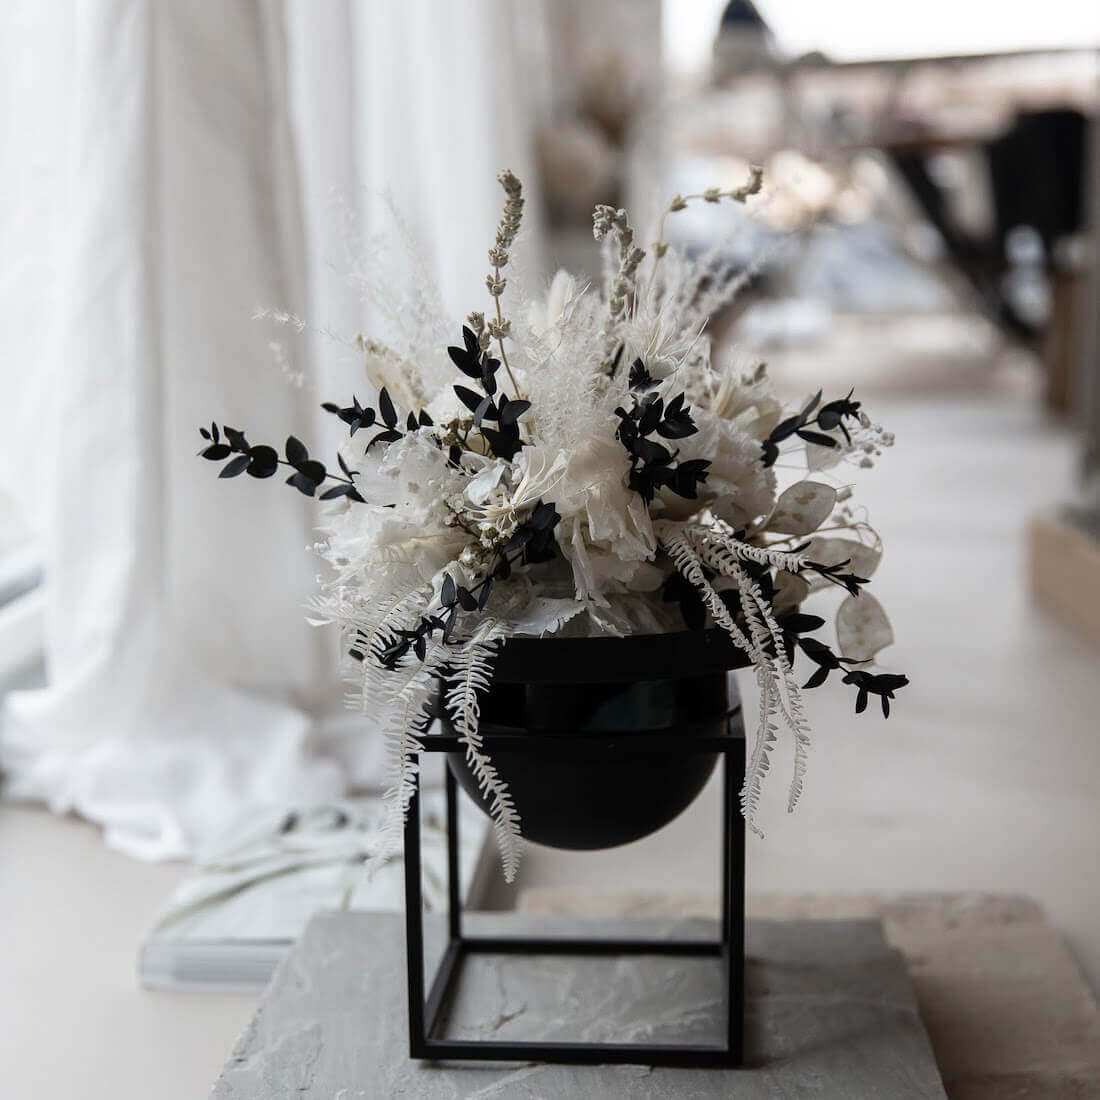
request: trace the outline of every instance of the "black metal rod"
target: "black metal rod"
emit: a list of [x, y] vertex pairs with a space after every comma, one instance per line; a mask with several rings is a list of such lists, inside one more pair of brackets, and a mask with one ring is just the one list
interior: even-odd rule
[[441, 960], [425, 1004], [423, 1017], [425, 1038], [430, 1038], [436, 1029], [440, 1006], [448, 993], [456, 972], [456, 966], [462, 957], [463, 951], [461, 942], [453, 939], [448, 945]]
[[744, 744], [743, 739], [737, 756], [726, 755], [724, 762], [724, 815], [723, 828], [726, 860], [724, 909], [727, 987], [727, 1044], [733, 1063], [741, 1064], [743, 1053], [744, 1001], [745, 851], [745, 822], [738, 803], [739, 790], [743, 783], [745, 767]]
[[457, 790], [455, 777], [449, 766], [444, 761], [446, 796], [447, 844], [448, 866], [448, 924], [450, 939], [455, 940], [461, 938], [462, 926], [461, 914], [460, 845]]
[[626, 955], [644, 954], [682, 956], [686, 955], [715, 956], [721, 953], [723, 944], [715, 941], [700, 940], [646, 939], [586, 939], [541, 937], [537, 938], [517, 937], [495, 937], [467, 936], [461, 941], [468, 951], [486, 954]]
[[424, 1050], [425, 1035], [424, 1007], [425, 1003], [421, 881], [419, 790], [418, 770], [414, 780], [414, 789], [408, 805], [404, 829], [406, 933], [410, 1053], [412, 1057], [425, 1057]]
[[731, 888], [730, 877], [733, 872], [731, 861], [731, 839], [729, 825], [732, 780], [729, 754], [725, 754], [722, 763], [722, 785], [723, 789], [721, 849], [720, 855], [721, 905], [721, 925], [720, 938], [724, 948], [728, 949], [731, 937]]
[[427, 1057], [451, 1060], [478, 1060], [483, 1061], [510, 1060], [575, 1064], [629, 1064], [689, 1067], [725, 1067], [731, 1065], [731, 1055], [725, 1046], [714, 1044], [656, 1044], [519, 1041], [474, 1041], [431, 1039], [425, 1045]]

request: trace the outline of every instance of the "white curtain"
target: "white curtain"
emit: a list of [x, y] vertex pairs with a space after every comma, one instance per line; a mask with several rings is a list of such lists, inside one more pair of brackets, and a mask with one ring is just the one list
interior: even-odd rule
[[[337, 275], [342, 256], [331, 194], [353, 210], [364, 232], [374, 232], [381, 192], [389, 187], [425, 250], [455, 320], [480, 304], [485, 251], [499, 204], [493, 179], [498, 166], [526, 167], [527, 132], [516, 58], [516, 11], [508, 1], [292, 4], [251, 0], [160, 3], [155, 0], [86, 0], [66, 4], [11, 0], [0, 15], [0, 172], [4, 193], [0, 264], [0, 489], [14, 496], [45, 550], [48, 687], [7, 697], [0, 729], [0, 756], [9, 795], [46, 801], [104, 824], [109, 843], [149, 859], [186, 855], [251, 807], [333, 797], [347, 784], [350, 754], [319, 738], [319, 719], [339, 705], [334, 639], [305, 625], [303, 608], [314, 581], [309, 502], [278, 482], [217, 481], [213, 467], [197, 458], [199, 425], [215, 417], [268, 442], [318, 432], [314, 408], [323, 395], [365, 385], [339, 347], [283, 329], [273, 358], [271, 329], [250, 319], [258, 305], [286, 309], [353, 334], [370, 318]], [[325, 358], [316, 382], [309, 360]]]

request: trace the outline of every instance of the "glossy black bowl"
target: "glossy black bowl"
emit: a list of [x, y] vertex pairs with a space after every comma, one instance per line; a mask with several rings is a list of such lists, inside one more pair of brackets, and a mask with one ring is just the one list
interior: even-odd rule
[[[541, 739], [539, 743], [516, 751], [494, 748], [492, 760], [514, 799], [524, 836], [535, 843], [572, 850], [604, 849], [643, 838], [671, 821], [696, 799], [716, 766], [718, 754], [693, 752], [675, 753], [631, 748], [631, 737], [649, 733], [721, 736], [738, 699], [728, 670], [748, 664], [744, 656], [718, 631], [690, 632], [621, 638], [511, 639], [501, 645], [492, 686], [481, 702], [481, 731]], [[489, 812], [463, 753], [448, 753], [448, 764], [463, 789]], [[570, 742], [593, 736], [614, 737], [608, 749], [595, 753], [570, 751]], [[439, 714], [445, 733], [455, 732], [445, 714]]]

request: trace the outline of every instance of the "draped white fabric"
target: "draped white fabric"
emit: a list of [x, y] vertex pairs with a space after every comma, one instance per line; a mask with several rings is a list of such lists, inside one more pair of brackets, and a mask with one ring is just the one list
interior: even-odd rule
[[[0, 490], [15, 495], [46, 551], [48, 687], [7, 697], [0, 753], [10, 795], [44, 800], [104, 824], [108, 842], [149, 859], [186, 855], [251, 807], [333, 797], [346, 786], [347, 760], [318, 750], [318, 718], [339, 704], [334, 639], [305, 625], [303, 608], [314, 580], [309, 503], [276, 482], [216, 482], [214, 468], [196, 459], [197, 425], [216, 417], [268, 441], [317, 431], [313, 413], [320, 393], [364, 386], [346, 358], [284, 329], [278, 334], [297, 370], [320, 352], [329, 358], [317, 382], [290, 386], [271, 356], [271, 329], [250, 319], [257, 305], [288, 309], [353, 333], [370, 318], [332, 270], [342, 257], [329, 193], [343, 195], [367, 231], [377, 221], [379, 191], [388, 186], [419, 236], [456, 319], [479, 301], [484, 254], [499, 204], [493, 177], [501, 164], [525, 168], [523, 97], [509, 83], [510, 3], [295, 4], [288, 13], [264, 0], [162, 4], [152, 0], [82, 0], [68, 4], [13, 0], [0, 15], [0, 179], [5, 189], [0, 262]], [[302, 232], [307, 210], [312, 247]]]

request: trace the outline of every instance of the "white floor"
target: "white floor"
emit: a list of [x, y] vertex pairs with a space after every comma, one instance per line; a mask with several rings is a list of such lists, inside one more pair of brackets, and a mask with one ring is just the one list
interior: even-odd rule
[[136, 951], [184, 866], [142, 864], [105, 848], [96, 829], [75, 820], [54, 818], [42, 810], [0, 805], [0, 1097], [12, 1100], [194, 1100], [205, 1095], [255, 1008], [255, 996], [159, 995], [140, 991], [136, 979]]
[[[898, 447], [865, 481], [865, 499], [887, 540], [887, 556], [873, 587], [893, 617], [898, 643], [889, 660], [913, 679], [888, 723], [872, 713], [854, 717], [848, 690], [824, 689], [808, 697], [817, 732], [803, 804], [792, 817], [782, 807], [789, 753], [778, 752], [763, 815], [768, 839], [750, 844], [750, 887], [761, 890], [830, 891], [976, 889], [1023, 892], [1042, 900], [1096, 984], [1100, 983], [1100, 829], [1100, 651], [1039, 614], [1026, 594], [1024, 534], [1028, 518], [1060, 497], [1072, 480], [1073, 450], [1067, 435], [1046, 425], [1032, 402], [1011, 395], [958, 395], [877, 403], [876, 414], [897, 431]], [[105, 849], [88, 826], [27, 809], [2, 807], [0, 816], [0, 1097], [181, 1100], [204, 1095], [252, 1010], [253, 997], [146, 994], [136, 989], [135, 949], [182, 869], [134, 863]], [[684, 816], [656, 837], [623, 850], [583, 856], [532, 849], [523, 872], [523, 883], [613, 889], [712, 891], [715, 885], [717, 792], [713, 786]]]

